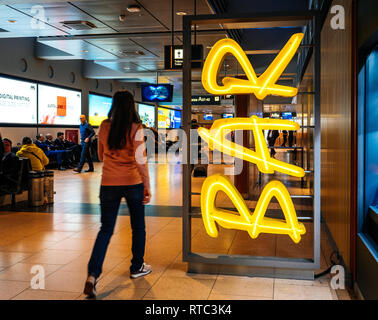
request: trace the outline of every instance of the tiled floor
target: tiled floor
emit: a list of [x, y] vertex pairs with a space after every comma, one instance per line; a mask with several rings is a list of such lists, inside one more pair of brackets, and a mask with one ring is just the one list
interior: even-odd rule
[[[82, 292], [85, 279], [87, 263], [100, 224], [98, 214], [84, 214], [74, 206], [69, 210], [71, 203], [91, 204], [97, 206], [100, 174], [100, 167], [97, 163], [94, 174], [74, 175], [70, 172], [56, 172], [55, 181], [56, 190], [55, 205], [52, 212], [12, 212], [0, 211], [0, 299], [84, 299]], [[153, 272], [146, 277], [134, 280], [129, 279], [129, 264], [131, 256], [131, 232], [128, 215], [120, 215], [111, 241], [98, 287], [99, 294], [98, 299], [240, 299], [327, 299], [350, 298], [346, 290], [337, 292], [329, 287], [330, 279], [326, 276], [313, 281], [309, 281], [199, 274], [186, 274], [186, 264], [182, 262], [182, 234], [181, 217], [146, 216], [147, 229], [146, 262], [152, 265]], [[312, 224], [305, 225], [308, 231], [299, 245], [294, 245], [288, 237], [262, 234], [254, 241], [243, 231], [221, 229], [218, 239], [209, 238], [205, 233], [201, 219], [193, 219], [193, 251], [243, 254], [252, 255], [304, 257], [312, 255]], [[164, 164], [154, 164], [151, 171], [152, 193], [152, 205], [181, 206], [181, 167]], [[31, 280], [35, 275], [31, 273], [31, 268], [36, 265], [43, 266], [45, 275], [45, 289], [31, 289]], [[322, 231], [321, 271], [327, 268], [330, 245]], [[203, 179], [197, 179], [193, 184], [194, 188], [199, 187]], [[61, 212], [62, 204], [68, 204]]]
[[[181, 261], [181, 218], [146, 217], [148, 238], [146, 250], [146, 261], [152, 265], [153, 273], [143, 278], [133, 280], [129, 279], [130, 241], [131, 234], [128, 216], [120, 216], [104, 265], [104, 271], [98, 284], [99, 294], [98, 299], [275, 299], [338, 299], [338, 294], [329, 287], [329, 278], [325, 277], [314, 281], [308, 281], [198, 274], [186, 274], [186, 264]], [[4, 213], [0, 213], [0, 226], [3, 243], [0, 247], [0, 299], [85, 299], [81, 293], [86, 276], [86, 266], [99, 224], [97, 216], [75, 214], [17, 213]], [[43, 266], [45, 274], [45, 290], [30, 289], [30, 282], [33, 276], [30, 269], [35, 265]], [[193, 225], [200, 232], [202, 227], [199, 222]], [[322, 267], [327, 267], [323, 256]], [[17, 239], [11, 236], [15, 233], [19, 235]], [[5, 241], [10, 236], [10, 244]], [[341, 295], [345, 299], [345, 291]]]

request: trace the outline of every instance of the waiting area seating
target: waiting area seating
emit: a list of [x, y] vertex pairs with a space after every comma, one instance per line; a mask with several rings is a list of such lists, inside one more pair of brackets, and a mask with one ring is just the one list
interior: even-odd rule
[[18, 158], [18, 162], [15, 162], [17, 175], [13, 176], [7, 176], [0, 172], [0, 196], [7, 195], [11, 195], [12, 206], [14, 206], [16, 202], [15, 196], [24, 192], [28, 190], [29, 186], [29, 173], [31, 170], [31, 164], [29, 159], [25, 158]]

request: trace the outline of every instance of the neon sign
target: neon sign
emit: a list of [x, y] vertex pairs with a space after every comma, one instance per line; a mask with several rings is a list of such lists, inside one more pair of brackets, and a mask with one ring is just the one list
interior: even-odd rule
[[[257, 77], [255, 72], [247, 56], [237, 42], [231, 39], [223, 39], [218, 41], [211, 49], [205, 61], [202, 73], [202, 82], [203, 86], [208, 92], [216, 95], [235, 94], [248, 94], [253, 93], [258, 99], [262, 100], [269, 94], [277, 95], [287, 97], [293, 97], [298, 93], [296, 88], [275, 84], [295, 54], [303, 38], [303, 33], [297, 33], [291, 37], [270, 65], [262, 75]], [[228, 77], [222, 79], [223, 86], [217, 85], [217, 75], [224, 56], [229, 53], [234, 55], [247, 76], [247, 80]]]
[[[281, 182], [274, 180], [269, 182], [264, 188], [252, 214], [244, 200], [236, 188], [225, 175], [215, 174], [205, 179], [201, 191], [201, 208], [203, 221], [207, 234], [212, 237], [218, 237], [218, 231], [216, 223], [225, 228], [244, 230], [254, 239], [261, 233], [284, 234], [288, 235], [295, 243], [299, 243], [302, 235], [306, 232], [304, 225], [298, 221], [295, 209], [288, 190]], [[258, 79], [245, 53], [235, 41], [230, 39], [224, 39], [217, 42], [207, 56], [202, 73], [202, 84], [207, 91], [213, 94], [254, 94], [259, 99], [263, 99], [269, 94], [291, 97], [297, 94], [298, 89], [274, 84], [278, 79], [294, 55], [304, 35], [299, 33], [292, 36], [265, 72]], [[220, 119], [215, 121], [210, 129], [199, 128], [198, 132], [202, 139], [207, 142], [211, 150], [216, 149], [227, 154], [255, 164], [261, 172], [270, 174], [276, 171], [296, 177], [303, 177], [305, 173], [303, 168], [280, 161], [270, 157], [264, 136], [263, 130], [299, 130], [299, 125], [295, 122], [287, 120], [269, 119], [263, 119], [253, 116], [249, 118], [242, 118]], [[217, 84], [217, 73], [223, 57], [228, 53], [232, 53], [241, 65], [247, 76], [248, 80], [226, 77], [222, 80], [223, 86]], [[253, 130], [255, 145], [255, 151], [250, 150], [227, 139], [226, 137], [232, 130]], [[285, 220], [266, 218], [265, 214], [270, 202], [274, 196], [277, 200], [284, 214]], [[217, 208], [215, 204], [216, 196], [219, 191], [223, 191], [231, 200], [239, 214], [233, 211]]]
[[[249, 118], [234, 118], [220, 119], [215, 121], [210, 130], [203, 128], [199, 128], [198, 132], [202, 139], [207, 142], [211, 150], [216, 149], [231, 156], [239, 158], [256, 164], [259, 170], [264, 173], [273, 173], [276, 171], [298, 177], [303, 177], [305, 174], [304, 170], [300, 167], [283, 162], [270, 157], [269, 153], [263, 133], [263, 129], [282, 130], [297, 130], [300, 128], [298, 123], [288, 120], [268, 119], [258, 118], [256, 115]], [[226, 139], [226, 135], [233, 130], [253, 130], [255, 145], [255, 151], [239, 146], [232, 142]]]
[[[303, 224], [298, 222], [295, 210], [289, 193], [284, 185], [278, 181], [271, 181], [265, 186], [257, 203], [254, 213], [252, 214], [238, 191], [228, 178], [220, 174], [214, 174], [206, 179], [202, 185], [201, 194], [201, 207], [204, 225], [207, 232], [211, 237], [218, 237], [218, 231], [215, 222], [225, 228], [244, 230], [255, 240], [261, 232], [279, 234], [288, 234], [295, 243], [299, 243], [301, 239], [301, 234], [304, 234], [306, 230]], [[266, 218], [265, 214], [271, 199], [275, 196], [283, 211], [286, 222], [278, 219]], [[217, 208], [215, 205], [216, 196], [219, 191], [223, 191], [230, 199], [239, 212], [238, 216], [233, 211]]]

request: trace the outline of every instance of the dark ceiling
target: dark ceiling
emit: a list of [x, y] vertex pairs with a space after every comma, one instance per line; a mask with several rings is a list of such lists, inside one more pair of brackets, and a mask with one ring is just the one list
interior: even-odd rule
[[[181, 72], [164, 71], [164, 46], [172, 43], [171, 32], [171, 0], [122, 0], [75, 1], [45, 0], [36, 1], [14, 0], [15, 1], [0, 1], [0, 38], [29, 37], [36, 37], [36, 54], [39, 58], [54, 60], [84, 60], [83, 74], [90, 78], [108, 78], [131, 82], [154, 82], [158, 73], [159, 81], [175, 83], [177, 90], [181, 88]], [[256, 26], [230, 31], [223, 30], [215, 33], [208, 30], [215, 26], [198, 26], [197, 43], [204, 46], [206, 56], [212, 45], [218, 40], [228, 36], [239, 37], [241, 45], [247, 52], [256, 73], [263, 72], [292, 34], [301, 31], [301, 27], [260, 28]], [[196, 0], [197, 14], [208, 14], [221, 13], [291, 11], [307, 10], [309, 5], [307, 0]], [[190, 15], [194, 14], [194, 0], [174, 0], [174, 12], [182, 11]], [[96, 26], [89, 30], [77, 30], [65, 28], [63, 21], [86, 20]], [[176, 44], [182, 44], [182, 17], [174, 13], [174, 25], [176, 33], [174, 39]], [[222, 71], [228, 74], [236, 74], [237, 66], [233, 58], [228, 58]], [[287, 81], [291, 81], [296, 71], [295, 57], [283, 75]], [[204, 93], [197, 74], [193, 76], [194, 82], [193, 89], [196, 94]], [[131, 13], [125, 9], [131, 5], [140, 5], [141, 12]], [[217, 25], [217, 30], [228, 27]], [[124, 15], [124, 21], [120, 21], [119, 15]]]

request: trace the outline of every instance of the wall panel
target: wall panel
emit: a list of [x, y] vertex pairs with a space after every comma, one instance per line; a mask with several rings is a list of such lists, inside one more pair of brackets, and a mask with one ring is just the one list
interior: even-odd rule
[[352, 68], [351, 64], [352, 58], [351, 44], [352, 38], [352, 21], [351, 17], [352, 0], [335, 0], [332, 5], [340, 4], [345, 8], [345, 30], [333, 30], [330, 25], [330, 20], [333, 15], [329, 14], [322, 30], [321, 39], [321, 114], [322, 166], [321, 201], [322, 215], [326, 222], [334, 240], [347, 266], [350, 270], [350, 258], [351, 232], [350, 225], [351, 163], [351, 74]]

